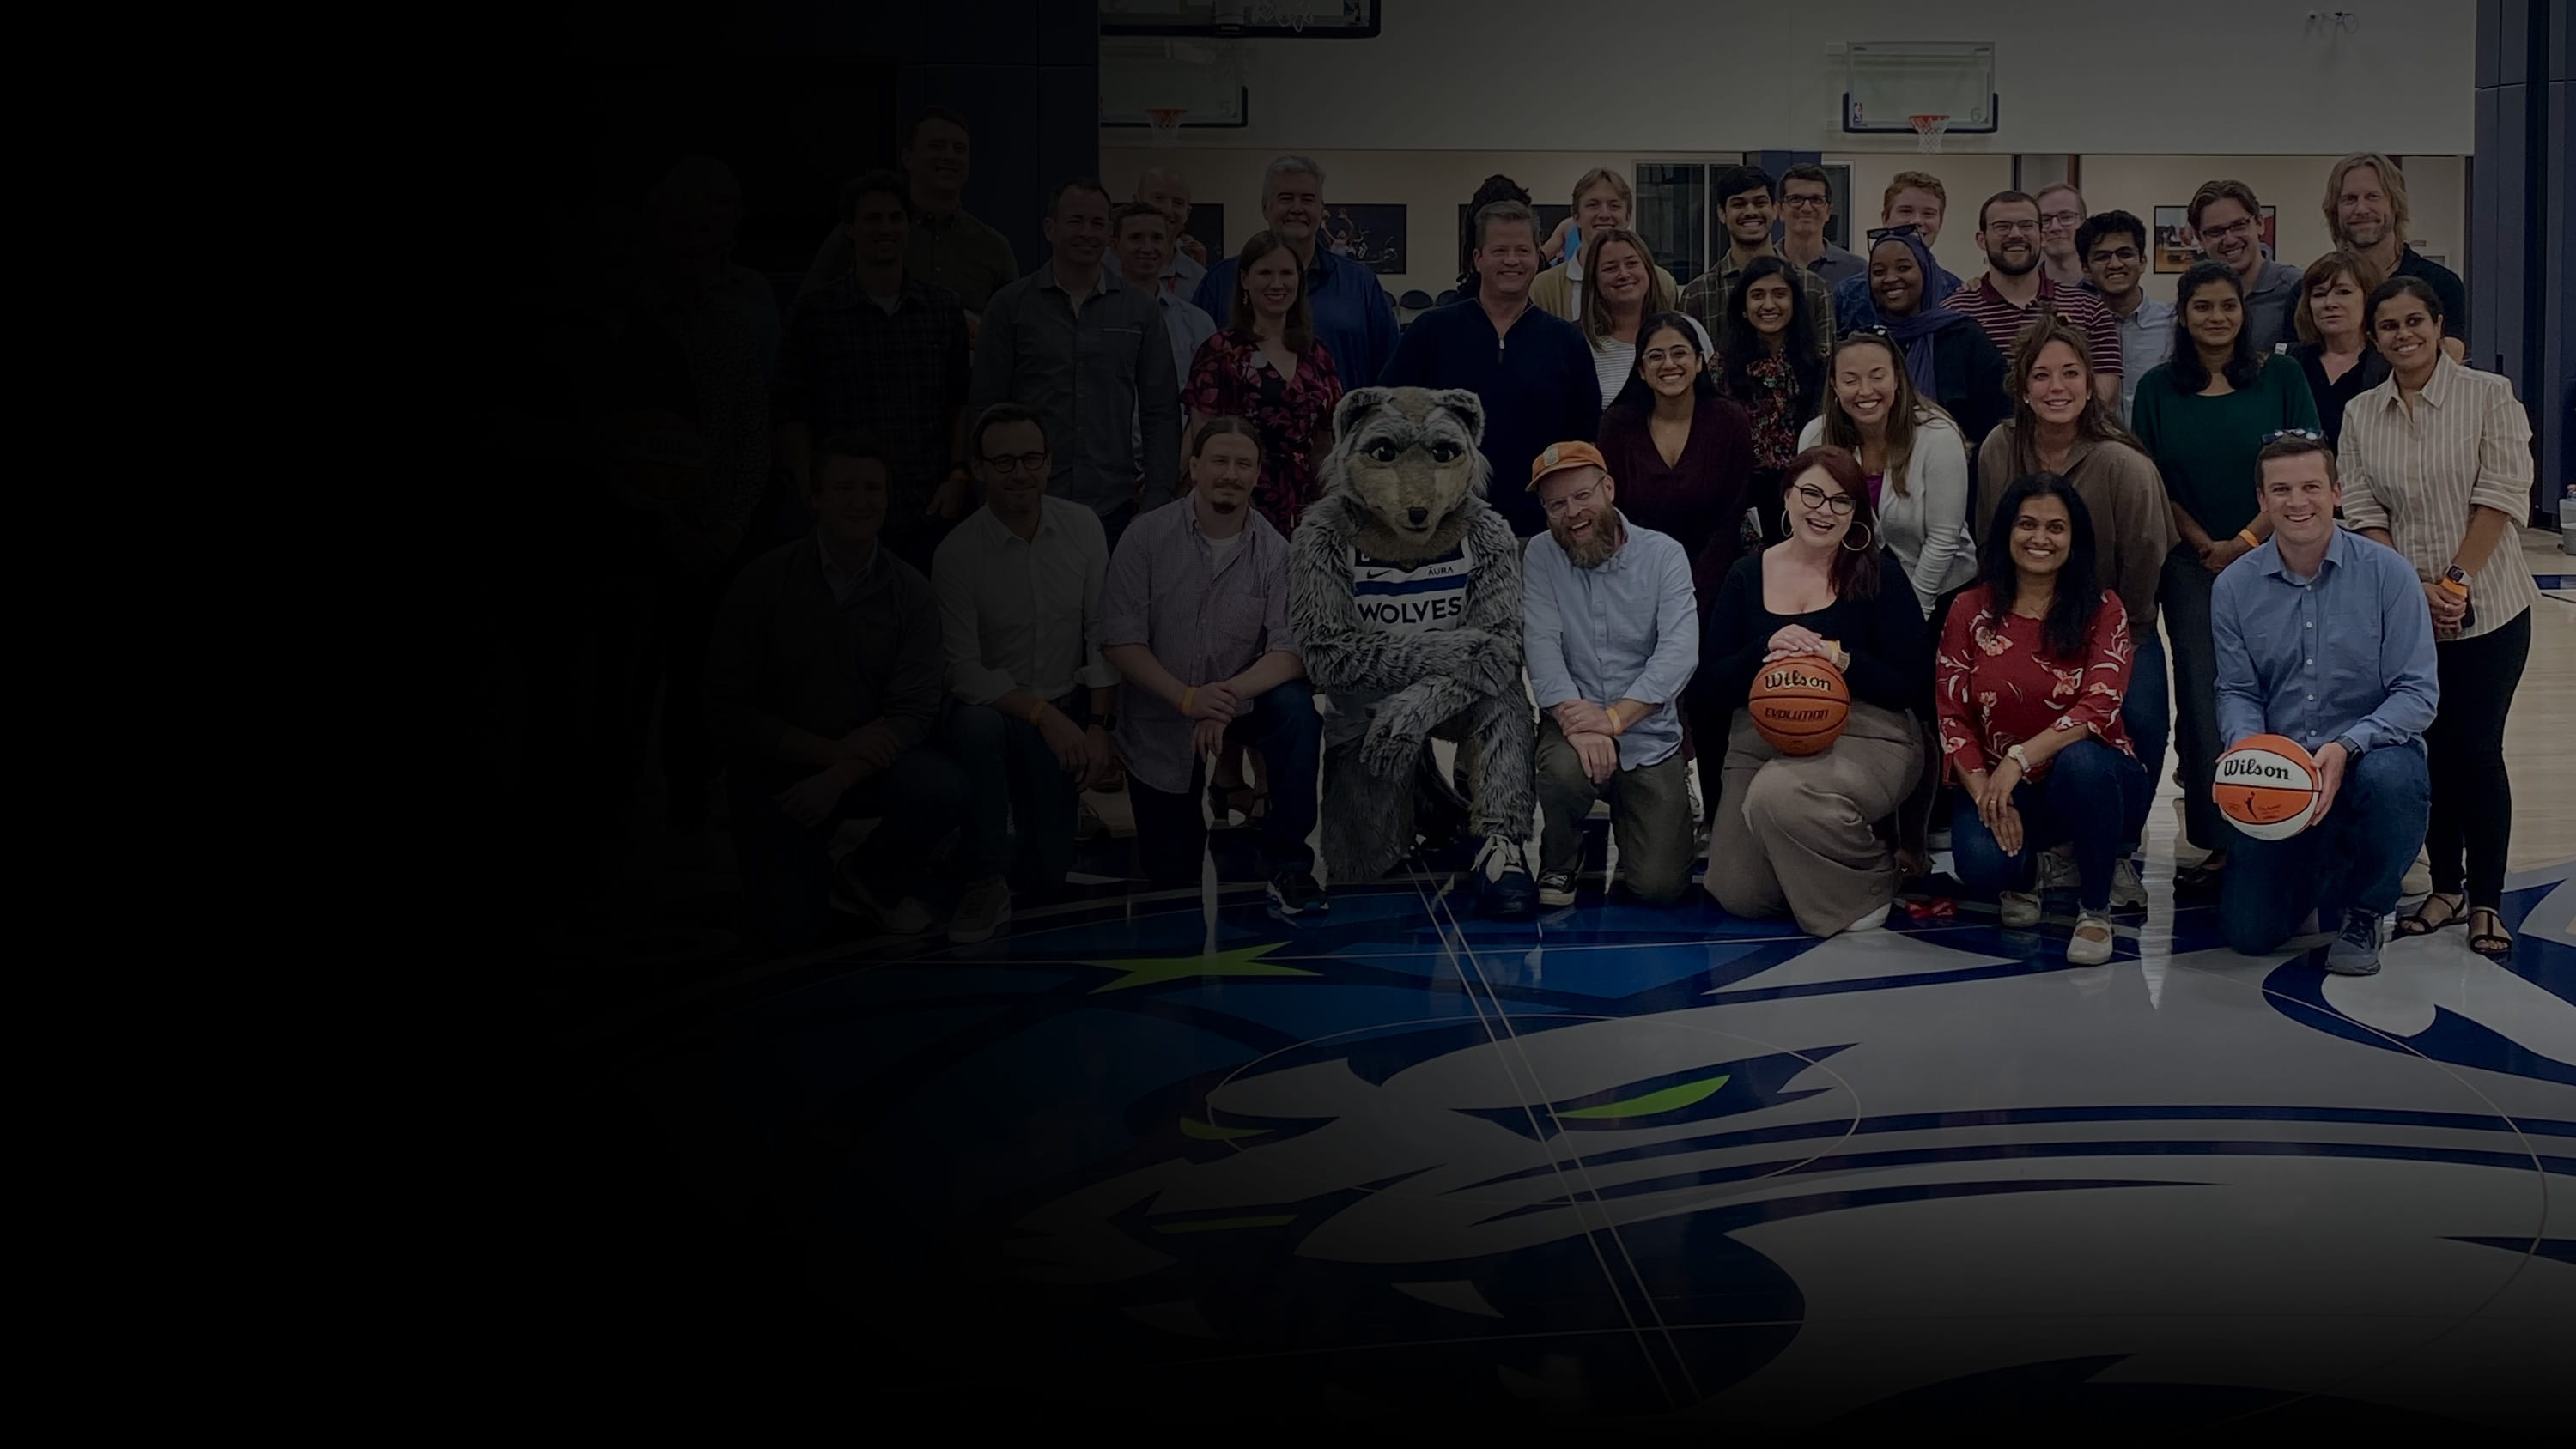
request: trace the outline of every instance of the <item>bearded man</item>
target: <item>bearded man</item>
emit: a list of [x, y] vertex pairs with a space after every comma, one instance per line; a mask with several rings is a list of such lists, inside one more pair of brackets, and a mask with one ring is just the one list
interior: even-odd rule
[[1531, 540], [1524, 559], [1524, 655], [1542, 717], [1534, 767], [1542, 818], [1538, 895], [1543, 910], [1573, 905], [1583, 842], [1581, 828], [1598, 798], [1609, 798], [1622, 885], [1644, 904], [1670, 905], [1686, 892], [1695, 843], [1678, 702], [1698, 663], [1698, 619], [1689, 557], [1677, 539], [1630, 524], [1615, 508], [1615, 485], [1597, 448], [1580, 441], [1552, 444], [1534, 460], [1529, 488], [1541, 502], [1548, 534]]

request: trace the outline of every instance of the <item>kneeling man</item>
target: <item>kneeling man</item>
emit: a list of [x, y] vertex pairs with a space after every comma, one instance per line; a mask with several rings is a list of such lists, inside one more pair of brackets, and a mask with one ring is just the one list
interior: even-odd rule
[[1154, 884], [1173, 887], [1198, 881], [1206, 839], [1200, 803], [1206, 757], [1231, 740], [1255, 745], [1268, 772], [1269, 807], [1262, 834], [1271, 901], [1286, 915], [1324, 909], [1325, 898], [1312, 873], [1321, 730], [1287, 612], [1288, 543], [1250, 504], [1260, 465], [1258, 433], [1241, 418], [1217, 416], [1196, 427], [1187, 464], [1192, 489], [1178, 505], [1146, 512], [1122, 535], [1111, 563], [1103, 603], [1102, 656], [1126, 678], [1115, 746], [1127, 764], [1142, 864]]
[[2273, 537], [2229, 565], [2213, 586], [2212, 617], [2216, 643], [2218, 724], [2230, 746], [2258, 733], [2284, 735], [2308, 750], [2318, 763], [2323, 788], [2306, 831], [2282, 841], [2260, 841], [2236, 834], [2223, 877], [2221, 919], [2230, 947], [2245, 954], [2265, 954], [2304, 928], [2338, 931], [2326, 954], [2326, 970], [2345, 975], [2375, 974], [2402, 879], [2427, 833], [2429, 786], [2423, 736], [2438, 706], [2435, 642], [2428, 605], [2413, 567], [2393, 550], [2338, 527], [2334, 515], [2341, 496], [2334, 454], [2322, 443], [2293, 435], [2266, 445], [2258, 455], [2258, 490]]
[[1601, 454], [1588, 442], [1563, 442], [1544, 450], [1534, 462], [1530, 486], [1543, 506], [1548, 533], [1529, 542], [1524, 565], [1524, 636], [1529, 674], [1543, 715], [1536, 752], [1536, 783], [1543, 817], [1538, 895], [1543, 908], [1571, 905], [1581, 850], [1581, 828], [1596, 800], [1608, 795], [1624, 883], [1646, 904], [1667, 905], [1683, 895], [1695, 849], [1681, 721], [1674, 705], [1697, 667], [1699, 629], [1690, 562], [1677, 539], [1629, 524], [1614, 506], [1616, 491]]

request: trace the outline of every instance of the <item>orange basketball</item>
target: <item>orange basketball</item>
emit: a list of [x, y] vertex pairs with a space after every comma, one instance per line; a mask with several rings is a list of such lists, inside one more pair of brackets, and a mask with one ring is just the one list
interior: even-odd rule
[[1850, 696], [1843, 675], [1828, 660], [1812, 655], [1799, 655], [1766, 664], [1758, 671], [1746, 707], [1757, 732], [1779, 753], [1795, 756], [1815, 755], [1829, 748], [1842, 732], [1848, 717]]
[[2225, 752], [2216, 763], [2213, 787], [2214, 802], [2238, 830], [2256, 839], [2279, 840], [2294, 836], [2305, 830], [2321, 789], [2321, 775], [2310, 753], [2293, 740], [2276, 734], [2250, 736]]

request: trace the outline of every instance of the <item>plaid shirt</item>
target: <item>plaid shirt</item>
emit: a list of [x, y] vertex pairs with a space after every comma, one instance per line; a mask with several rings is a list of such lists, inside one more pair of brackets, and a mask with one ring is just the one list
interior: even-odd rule
[[952, 416], [966, 401], [970, 375], [965, 314], [956, 295], [906, 276], [892, 315], [861, 291], [855, 271], [846, 271], [797, 306], [779, 372], [774, 410], [780, 421], [806, 423], [817, 442], [840, 430], [861, 429], [883, 441], [896, 458], [892, 503], [916, 513], [925, 506], [951, 464]]
[[[1681, 310], [1699, 320], [1712, 339], [1722, 348], [1731, 293], [1747, 264], [1737, 264], [1731, 247], [1721, 252], [1712, 266], [1682, 289], [1678, 304]], [[1803, 300], [1819, 357], [1830, 357], [1835, 340], [1836, 319], [1831, 287], [1815, 273], [1783, 258], [1805, 292]]]

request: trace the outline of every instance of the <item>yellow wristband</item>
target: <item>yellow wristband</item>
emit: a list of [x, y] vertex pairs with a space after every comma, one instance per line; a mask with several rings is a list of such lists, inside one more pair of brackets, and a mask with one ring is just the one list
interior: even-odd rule
[[2261, 541], [2251, 534], [2250, 528], [2241, 530], [2236, 537], [2250, 548], [2260, 546]]
[[1616, 735], [1624, 732], [1624, 727], [1617, 705], [1611, 705], [1604, 711], [1612, 726], [1612, 733]]
[[1026, 721], [1034, 725], [1038, 724], [1048, 706], [1046, 701], [1041, 700], [1036, 702], [1025, 717]]
[[1186, 717], [1191, 716], [1196, 690], [1196, 686], [1189, 686], [1185, 691], [1180, 712]]

